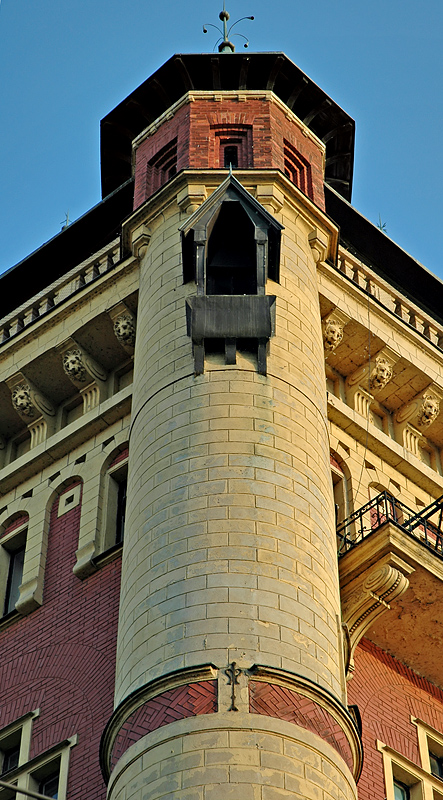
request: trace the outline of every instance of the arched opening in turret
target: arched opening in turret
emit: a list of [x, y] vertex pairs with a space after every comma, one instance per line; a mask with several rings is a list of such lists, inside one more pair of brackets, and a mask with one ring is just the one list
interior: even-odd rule
[[257, 280], [256, 247], [254, 236], [254, 225], [239, 201], [226, 201], [222, 203], [208, 240], [208, 251], [206, 273], [206, 295], [250, 295], [257, 294]]

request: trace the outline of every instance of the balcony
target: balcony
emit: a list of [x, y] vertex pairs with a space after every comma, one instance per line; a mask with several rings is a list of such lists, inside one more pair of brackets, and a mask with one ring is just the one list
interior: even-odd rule
[[443, 600], [443, 496], [417, 513], [389, 494], [383, 492], [342, 522], [337, 529], [340, 580], [343, 618], [348, 637], [347, 669], [350, 678], [353, 668], [353, 652], [363, 635], [423, 676], [443, 688], [443, 661], [440, 656], [443, 643], [443, 615], [441, 611]]
[[339, 558], [362, 541], [366, 537], [376, 532], [388, 522], [402, 530], [406, 534], [413, 537], [443, 560], [443, 533], [442, 529], [443, 513], [443, 496], [438, 499], [418, 513], [411, 510], [403, 503], [387, 492], [382, 492], [365, 505], [351, 515], [337, 527], [338, 549]]

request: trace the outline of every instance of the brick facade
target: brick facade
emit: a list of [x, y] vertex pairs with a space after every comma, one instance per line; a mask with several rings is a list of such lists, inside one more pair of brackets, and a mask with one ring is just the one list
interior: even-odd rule
[[363, 721], [363, 740], [365, 757], [363, 770], [359, 783], [359, 800], [384, 800], [386, 792], [382, 766], [382, 757], [376, 746], [378, 740], [391, 747], [416, 765], [421, 767], [416, 727], [411, 721], [411, 716], [419, 718], [438, 731], [443, 732], [443, 691], [402, 664], [368, 640], [363, 638], [355, 654], [355, 672], [348, 688], [348, 702], [358, 705]]
[[72, 574], [81, 516], [81, 504], [58, 518], [59, 499], [76, 484], [71, 483], [53, 502], [50, 515], [43, 605], [29, 617], [16, 619], [0, 633], [0, 682], [2, 698], [0, 710], [0, 729], [6, 726], [25, 714], [40, 708], [40, 713], [33, 723], [30, 758], [39, 755], [68, 737], [78, 734], [78, 744], [71, 750], [68, 790], [70, 798], [98, 800], [106, 794], [98, 763], [98, 745], [103, 728], [112, 710], [116, 634], [120, 570], [120, 560], [113, 561], [82, 582]]

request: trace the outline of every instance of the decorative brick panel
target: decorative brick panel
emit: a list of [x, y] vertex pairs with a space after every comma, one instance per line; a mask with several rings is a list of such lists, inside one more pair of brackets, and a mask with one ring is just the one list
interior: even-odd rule
[[176, 720], [203, 714], [215, 713], [217, 709], [217, 681], [214, 680], [188, 684], [163, 693], [149, 700], [129, 716], [117, 735], [113, 749], [111, 761], [112, 769], [127, 749], [145, 735]]
[[359, 800], [384, 800], [386, 793], [384, 782], [381, 753], [375, 748], [377, 739], [406, 757], [416, 765], [420, 765], [416, 725], [411, 724], [411, 716], [419, 718], [443, 734], [443, 691], [396, 660], [367, 639], [362, 639], [355, 653], [355, 671], [348, 685], [348, 702], [358, 705], [363, 722], [363, 743], [365, 756], [363, 769], [359, 784]]
[[0, 533], [0, 537], [9, 534], [14, 530], [26, 524], [29, 520], [28, 514], [23, 514], [16, 518]]
[[259, 681], [251, 681], [249, 685], [250, 689], [250, 712], [270, 716], [293, 723], [316, 734], [329, 743], [341, 756], [352, 772], [353, 766], [353, 760], [350, 746], [344, 733], [339, 725], [329, 712], [309, 699], [288, 688]]

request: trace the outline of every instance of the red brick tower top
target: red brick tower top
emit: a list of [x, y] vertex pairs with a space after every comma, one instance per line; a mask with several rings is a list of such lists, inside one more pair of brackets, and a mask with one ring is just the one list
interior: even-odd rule
[[317, 205], [324, 209], [324, 181], [350, 201], [352, 187], [354, 128], [354, 121], [282, 53], [257, 53], [248, 55], [227, 53], [174, 56], [118, 106], [103, 119], [101, 124], [102, 182], [103, 196], [108, 195], [131, 177], [135, 177], [134, 208], [138, 207], [177, 173], [185, 169], [257, 169], [276, 169], [282, 171]]

